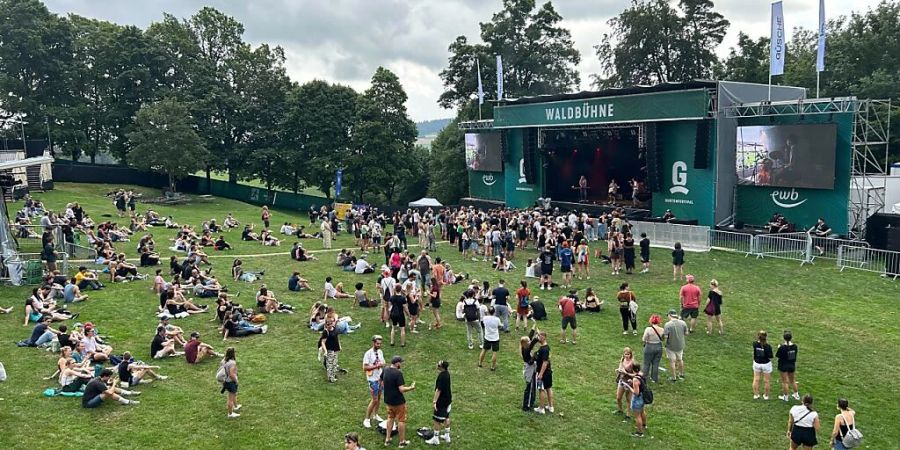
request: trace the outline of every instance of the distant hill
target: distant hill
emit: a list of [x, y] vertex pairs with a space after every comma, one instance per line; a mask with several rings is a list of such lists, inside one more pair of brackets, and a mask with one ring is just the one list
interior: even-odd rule
[[447, 118], [445, 119], [439, 119], [417, 122], [416, 125], [418, 132], [418, 137], [435, 136], [445, 127], [450, 123], [452, 119]]

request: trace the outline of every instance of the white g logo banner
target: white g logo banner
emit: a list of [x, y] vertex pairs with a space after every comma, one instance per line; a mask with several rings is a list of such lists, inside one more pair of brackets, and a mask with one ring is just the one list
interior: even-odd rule
[[669, 192], [673, 194], [677, 193], [685, 195], [689, 193], [689, 189], [685, 187], [687, 183], [687, 164], [682, 161], [676, 161], [672, 167], [672, 186]]

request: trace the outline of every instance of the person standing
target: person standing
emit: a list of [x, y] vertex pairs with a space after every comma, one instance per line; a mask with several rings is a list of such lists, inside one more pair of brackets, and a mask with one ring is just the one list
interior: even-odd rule
[[323, 219], [320, 228], [321, 233], [323, 241], [323, 249], [332, 249], [332, 244], [333, 235], [332, 232], [331, 223], [328, 219]]
[[[855, 416], [855, 411], [849, 407], [849, 403], [847, 399], [842, 398], [838, 400], [837, 405], [839, 412], [835, 417], [830, 443], [834, 450], [845, 450], [851, 448], [850, 443], [844, 444], [850, 431], [856, 429]], [[855, 439], [855, 442], [858, 446], [858, 439]]]
[[326, 317], [325, 324], [321, 333], [320, 346], [325, 356], [325, 362], [326, 374], [329, 382], [333, 383], [337, 381], [336, 375], [340, 369], [338, 357], [341, 347], [339, 339], [339, 334], [336, 328], [336, 319], [333, 317]]
[[269, 210], [267, 206], [265, 204], [263, 207], [262, 205], [261, 215], [261, 219], [263, 223], [265, 228], [268, 229], [270, 228], [270, 223], [271, 215]]
[[617, 294], [617, 300], [619, 303], [619, 309], [622, 321], [623, 331], [623, 335], [627, 335], [630, 323], [633, 335], [637, 335], [636, 324], [636, 313], [637, 307], [635, 294], [629, 289], [629, 283], [622, 283]]
[[694, 332], [699, 312], [699, 308], [701, 292], [699, 286], [695, 285], [693, 275], [687, 274], [686, 279], [687, 283], [681, 287], [680, 291], [681, 309], [681, 316], [682, 320], [687, 320], [690, 316], [690, 321], [689, 334]]
[[649, 273], [650, 269], [650, 241], [645, 232], [640, 234], [641, 239], [639, 243], [640, 251], [640, 256], [642, 264], [642, 269], [640, 273]]
[[573, 289], [569, 291], [569, 295], [560, 298], [558, 305], [562, 315], [561, 324], [561, 334], [560, 343], [565, 344], [569, 342], [567, 338], [567, 327], [571, 327], [572, 331], [572, 343], [573, 345], [577, 344], [577, 328], [576, 315], [575, 300], [574, 298], [577, 291]]
[[682, 278], [684, 275], [683, 266], [685, 253], [680, 242], [676, 242], [674, 245], [674, 248], [672, 252], [673, 276], [673, 281], [678, 280], [679, 274]]
[[753, 344], [753, 378], [752, 387], [754, 400], [759, 399], [759, 381], [760, 377], [764, 378], [764, 390], [763, 399], [768, 401], [770, 389], [770, 380], [772, 369], [771, 359], [773, 358], [773, 352], [770, 344], [767, 343], [767, 331], [760, 331], [756, 340]]
[[641, 438], [644, 436], [644, 431], [646, 423], [646, 417], [644, 396], [646, 380], [643, 375], [640, 363], [635, 362], [632, 367], [635, 376], [631, 377], [631, 384], [630, 389], [632, 396], [630, 405], [633, 417], [635, 418], [636, 431], [631, 436]]
[[239, 411], [242, 405], [237, 403], [238, 382], [238, 374], [235, 356], [235, 351], [234, 347], [228, 347], [216, 378], [223, 383], [221, 393], [228, 392], [226, 404], [228, 418], [235, 418], [240, 417]]
[[820, 422], [817, 411], [813, 408], [813, 397], [807, 394], [803, 397], [801, 405], [796, 405], [790, 408], [787, 434], [791, 442], [790, 449], [795, 450], [801, 446], [807, 449], [811, 449], [818, 444], [816, 433], [820, 427]]
[[406, 318], [410, 315], [408, 307], [408, 301], [402, 290], [402, 285], [394, 285], [394, 292], [390, 299], [389, 317], [391, 325], [390, 336], [390, 345], [394, 347], [395, 341], [395, 332], [399, 329], [401, 347], [405, 347], [406, 337], [406, 328], [407, 322]]
[[564, 241], [559, 252], [560, 270], [563, 275], [564, 288], [567, 288], [571, 286], [572, 282], [572, 264], [574, 259], [574, 255], [573, 251], [570, 247], [568, 241]]
[[714, 321], [718, 323], [719, 332], [720, 336], [724, 334], [724, 327], [721, 315], [721, 307], [723, 300], [722, 294], [717, 280], [713, 279], [710, 282], [710, 289], [708, 293], [707, 303], [704, 308], [704, 311], [707, 316], [707, 329], [706, 334], [711, 335]]
[[520, 283], [520, 287], [516, 292], [517, 299], [516, 310], [515, 328], [518, 332], [520, 320], [523, 325], [523, 330], [528, 328], [528, 318], [530, 303], [531, 292], [528, 288], [527, 281], [523, 280]]
[[[439, 445], [441, 438], [448, 443], [451, 443], [450, 428], [450, 416], [452, 401], [451, 378], [448, 370], [449, 362], [442, 360], [437, 363], [438, 374], [435, 384], [435, 390], [433, 400], [433, 410], [434, 432], [433, 437], [425, 442], [430, 445]], [[443, 429], [443, 435], [440, 433]]]
[[635, 267], [635, 250], [634, 246], [635, 242], [633, 237], [630, 232], [625, 234], [625, 237], [623, 241], [623, 257], [626, 270], [626, 274], [632, 274]]
[[500, 318], [496, 317], [494, 307], [488, 307], [487, 314], [482, 318], [482, 322], [484, 329], [484, 340], [480, 354], [478, 366], [480, 369], [483, 365], [484, 359], [488, 350], [492, 351], [491, 367], [491, 371], [496, 371], [497, 353], [499, 351], [500, 339], [500, 335], [499, 331], [501, 324]]
[[541, 265], [541, 290], [550, 290], [552, 287], [552, 282], [553, 262], [555, 258], [555, 253], [549, 245], [546, 245], [541, 253], [540, 252], [539, 258]]
[[[617, 407], [616, 414], [624, 414], [628, 420], [632, 397], [632, 378], [637, 375], [637, 371], [633, 370], [636, 363], [633, 358], [633, 350], [629, 347], [625, 347], [619, 364], [616, 370], [616, 403]], [[626, 409], [623, 411], [622, 402], [624, 397], [626, 404]]]
[[483, 329], [480, 322], [482, 315], [478, 301], [475, 297], [475, 293], [471, 288], [464, 293], [463, 304], [463, 316], [466, 323], [466, 334], [468, 347], [470, 350], [474, 348], [474, 344], [472, 338], [473, 334], [477, 334], [479, 346], [481, 346], [484, 340]]
[[510, 292], [505, 286], [505, 281], [500, 279], [496, 288], [492, 292], [493, 299], [492, 304], [496, 312], [496, 316], [501, 320], [503, 332], [509, 333], [509, 317], [510, 313], [509, 302]]
[[670, 363], [671, 375], [670, 381], [674, 382], [678, 379], [684, 379], [685, 369], [685, 364], [683, 358], [683, 353], [685, 346], [685, 337], [688, 333], [687, 324], [678, 317], [676, 310], [670, 309], [668, 316], [668, 320], [664, 328], [663, 336], [665, 340], [665, 351]]
[[385, 366], [385, 362], [382, 350], [383, 340], [382, 336], [375, 334], [372, 338], [372, 347], [365, 352], [363, 359], [363, 369], [365, 373], [369, 388], [370, 398], [363, 424], [366, 429], [371, 428], [371, 419], [375, 419], [376, 423], [380, 423], [383, 419], [377, 414], [380, 405], [383, 386], [381, 379], [382, 370]]
[[391, 366], [383, 368], [382, 379], [384, 390], [384, 401], [388, 409], [388, 416], [386, 426], [387, 431], [384, 444], [387, 446], [391, 445], [393, 425], [397, 424], [399, 440], [399, 448], [405, 448], [411, 443], [405, 438], [407, 415], [407, 409], [405, 396], [404, 394], [415, 389], [415, 382], [408, 386], [405, 385], [405, 381], [401, 370], [401, 366], [404, 360], [401, 356], [392, 356]]
[[534, 326], [529, 334], [520, 338], [520, 351], [524, 365], [523, 372], [525, 383], [525, 387], [523, 399], [522, 410], [526, 412], [531, 411], [534, 406], [536, 390], [536, 377], [537, 369], [532, 351], [534, 346], [540, 341], [535, 337], [536, 329]]
[[554, 413], [554, 400], [552, 388], [553, 385], [552, 370], [550, 359], [550, 348], [547, 342], [547, 336], [545, 331], [539, 331], [538, 336], [540, 346], [535, 355], [535, 364], [537, 369], [537, 373], [535, 379], [535, 384], [539, 394], [539, 407], [534, 409], [537, 414]]
[[662, 353], [662, 337], [664, 333], [664, 328], [660, 326], [661, 320], [660, 315], [652, 314], [649, 320], [649, 326], [645, 328], [642, 338], [644, 344], [643, 359], [644, 374], [653, 382], [658, 383], [659, 365]]
[[798, 346], [792, 340], [792, 333], [786, 330], [783, 335], [784, 342], [778, 345], [775, 355], [778, 359], [778, 369], [780, 373], [782, 390], [782, 394], [778, 398], [786, 402], [789, 401], [788, 393], [791, 388], [793, 391], [792, 397], [796, 400], [800, 400], [795, 374]]

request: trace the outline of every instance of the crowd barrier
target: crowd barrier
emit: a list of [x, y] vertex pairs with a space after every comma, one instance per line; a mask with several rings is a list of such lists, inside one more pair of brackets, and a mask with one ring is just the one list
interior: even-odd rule
[[746, 233], [735, 232], [719, 230], [709, 230], [709, 246], [714, 249], [738, 252], [747, 255], [751, 255], [753, 248], [753, 235]]
[[842, 272], [845, 269], [850, 269], [866, 271], [880, 274], [895, 280], [900, 276], [900, 252], [876, 249], [863, 246], [845, 245], [838, 246], [836, 255], [837, 265]]
[[663, 246], [670, 247], [679, 242], [685, 250], [698, 251], [707, 251], [710, 249], [709, 236], [710, 228], [706, 226], [682, 225], [678, 224], [664, 223], [633, 221], [632, 233], [636, 238], [645, 232], [648, 238], [654, 246]]

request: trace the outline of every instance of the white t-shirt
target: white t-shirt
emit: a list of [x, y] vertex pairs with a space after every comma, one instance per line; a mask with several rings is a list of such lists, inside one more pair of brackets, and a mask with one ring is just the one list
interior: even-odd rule
[[329, 282], [326, 282], [324, 288], [327, 298], [335, 298], [336, 296], [337, 291], [333, 284]]
[[818, 415], [817, 411], [809, 411], [805, 405], [797, 405], [790, 408], [790, 413], [794, 420], [795, 426], [810, 428], [814, 427], [814, 422]]
[[393, 295], [394, 286], [396, 285], [396, 280], [392, 277], [387, 277], [382, 279], [380, 284], [382, 295]]
[[371, 267], [366, 261], [362, 259], [358, 259], [355, 268], [355, 273], [359, 274], [363, 274], [365, 270]]
[[407, 279], [402, 285], [402, 289], [405, 294], [411, 285], [412, 287], [411, 292], [414, 294], [418, 293], [419, 290], [417, 281], [415, 281], [411, 279]]
[[500, 336], [499, 329], [501, 322], [499, 318], [495, 316], [491, 315], [486, 315], [482, 320], [484, 327], [484, 339], [487, 341], [500, 341]]
[[[363, 359], [363, 364], [369, 366], [373, 365], [380, 361], [380, 362], [384, 363], [384, 358], [382, 350], [375, 350], [371, 348], [365, 352]], [[371, 374], [366, 376], [368, 381], [377, 381], [381, 379], [382, 368], [372, 370]]]

